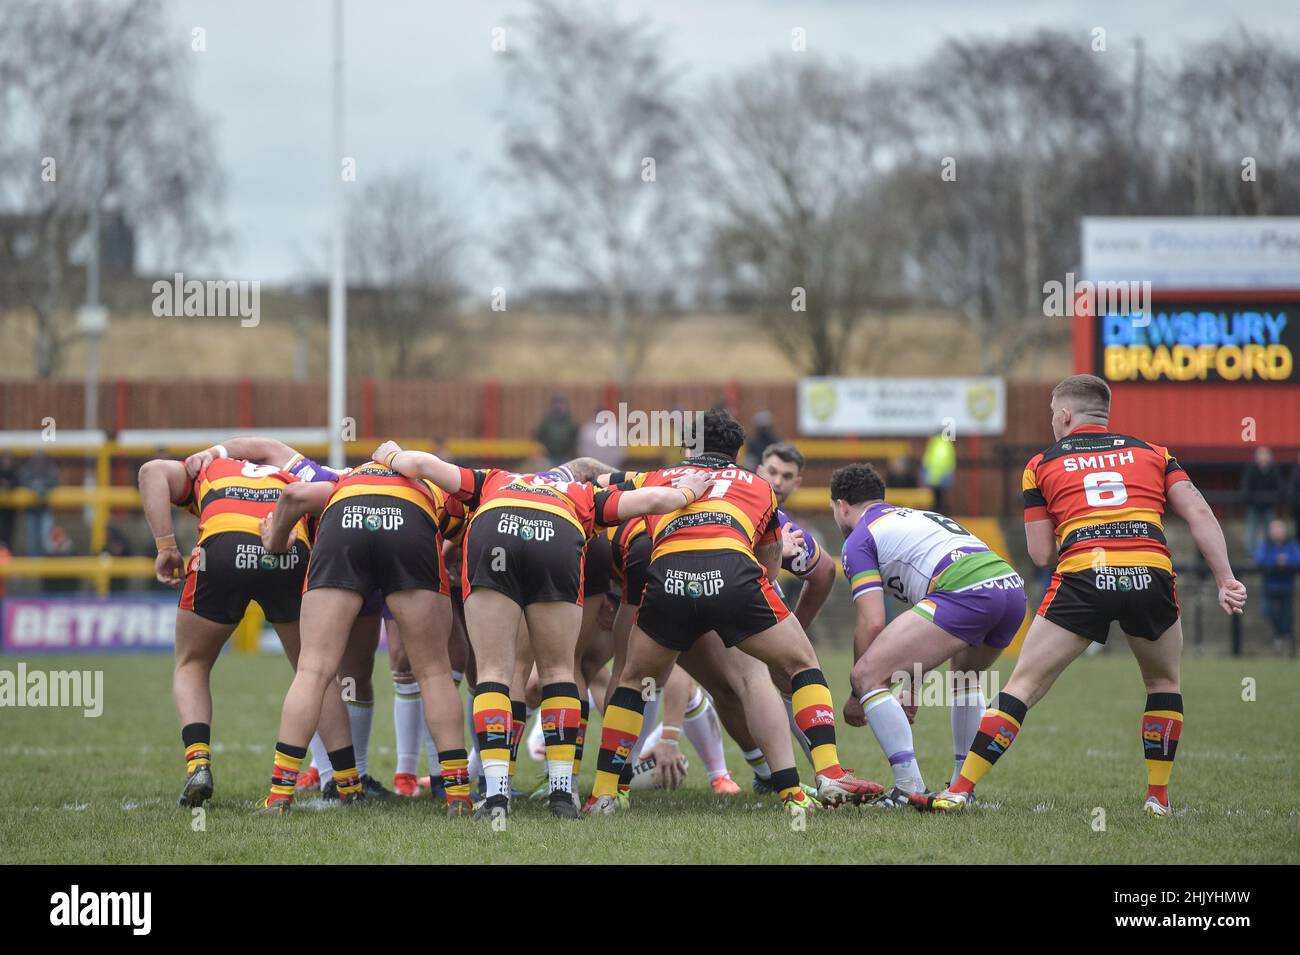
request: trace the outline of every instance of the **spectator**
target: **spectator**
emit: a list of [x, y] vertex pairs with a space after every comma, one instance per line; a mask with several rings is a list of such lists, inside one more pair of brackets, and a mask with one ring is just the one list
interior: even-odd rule
[[1300, 453], [1298, 453], [1296, 465], [1292, 469], [1288, 483], [1286, 496], [1293, 524], [1293, 537], [1300, 542]]
[[56, 466], [42, 449], [34, 453], [27, 466], [21, 473], [21, 485], [37, 493], [41, 502], [26, 513], [27, 556], [43, 556], [54, 529], [53, 514], [48, 503], [49, 491], [60, 484]]
[[1254, 557], [1262, 573], [1265, 611], [1274, 633], [1273, 646], [1277, 655], [1287, 654], [1294, 657], [1296, 652], [1294, 629], [1294, 597], [1297, 574], [1300, 570], [1300, 542], [1289, 539], [1285, 522], [1275, 518], [1268, 525], [1267, 540], [1260, 545]]
[[[0, 455], [0, 493], [11, 491], [20, 487], [19, 473], [12, 453], [6, 451]], [[14, 546], [14, 535], [16, 519], [16, 510], [7, 504], [0, 504], [0, 545], [12, 553]]]
[[557, 394], [552, 397], [550, 408], [539, 424], [534, 438], [541, 444], [551, 465], [560, 464], [575, 457], [578, 428], [570, 413], [568, 401], [565, 396]]
[[930, 488], [934, 495], [933, 510], [947, 515], [947, 497], [955, 479], [956, 457], [955, 442], [944, 435], [942, 431], [930, 438], [923, 453], [922, 462], [922, 480], [925, 486]]
[[1241, 489], [1242, 501], [1246, 509], [1247, 522], [1246, 537], [1246, 554], [1255, 554], [1263, 542], [1269, 522], [1275, 517], [1282, 493], [1282, 476], [1275, 462], [1270, 448], [1261, 445], [1254, 453], [1254, 461], [1244, 470]]
[[770, 445], [780, 443], [781, 439], [773, 426], [773, 417], [770, 411], [762, 410], [755, 415], [754, 423], [745, 446], [746, 456], [745, 466], [755, 471], [762, 462], [763, 452]]

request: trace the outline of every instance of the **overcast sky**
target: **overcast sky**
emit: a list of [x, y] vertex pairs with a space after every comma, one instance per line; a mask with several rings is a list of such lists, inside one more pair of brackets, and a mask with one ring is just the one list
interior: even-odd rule
[[[331, 153], [332, 6], [328, 0], [179, 0], [166, 5], [182, 43], [196, 26], [206, 30], [206, 51], [192, 53], [197, 99], [213, 118], [228, 188], [222, 213], [234, 243], [214, 262], [181, 263], [195, 270], [218, 268], [228, 276], [275, 282], [300, 276], [309, 262], [323, 262], [322, 239], [327, 233], [338, 163]], [[1049, 2], [814, 0], [626, 0], [610, 3], [624, 15], [645, 17], [663, 32], [667, 59], [684, 69], [688, 90], [719, 74], [760, 62], [775, 52], [790, 54], [792, 28], [805, 29], [809, 53], [885, 71], [913, 66], [946, 38], [1017, 33], [1044, 27], [1077, 30], [1086, 41], [1095, 27], [1105, 28], [1109, 58], [1127, 76], [1135, 37], [1142, 36], [1155, 57], [1233, 30], [1237, 24], [1300, 44], [1300, 5], [1276, 0], [1142, 0], [1056, 0]], [[345, 154], [357, 158], [359, 179], [387, 168], [426, 167], [448, 194], [448, 201], [480, 235], [489, 233], [500, 210], [484, 171], [500, 155], [494, 120], [503, 100], [501, 60], [491, 49], [492, 29], [504, 26], [507, 45], [527, 46], [527, 37], [510, 30], [524, 4], [489, 0], [345, 0], [346, 117]], [[491, 286], [500, 278], [487, 255], [479, 253], [469, 265], [471, 282]]]

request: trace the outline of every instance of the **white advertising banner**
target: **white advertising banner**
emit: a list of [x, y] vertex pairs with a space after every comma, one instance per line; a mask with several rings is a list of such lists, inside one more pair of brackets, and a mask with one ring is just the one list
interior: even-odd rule
[[1083, 278], [1090, 281], [1150, 281], [1156, 291], [1186, 289], [1300, 289], [1300, 217], [1085, 217], [1082, 222], [1082, 252]]
[[1002, 434], [1005, 429], [1005, 380], [995, 377], [955, 378], [859, 378], [811, 377], [800, 380], [798, 392], [799, 431], [805, 436], [927, 436], [951, 426], [956, 436]]

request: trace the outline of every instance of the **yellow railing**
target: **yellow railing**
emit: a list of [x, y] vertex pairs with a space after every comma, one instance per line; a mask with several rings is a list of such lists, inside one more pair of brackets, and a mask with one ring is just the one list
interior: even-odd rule
[[97, 556], [43, 557], [16, 557], [0, 563], [0, 577], [11, 578], [33, 578], [88, 579], [94, 581], [97, 594], [108, 593], [110, 580], [114, 578], [137, 579], [151, 579], [154, 574], [154, 559], [145, 557], [113, 557], [103, 555]]

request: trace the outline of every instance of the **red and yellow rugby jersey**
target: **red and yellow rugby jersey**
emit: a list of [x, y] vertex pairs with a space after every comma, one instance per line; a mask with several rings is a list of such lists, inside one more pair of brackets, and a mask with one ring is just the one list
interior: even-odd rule
[[441, 488], [427, 480], [408, 478], [378, 463], [369, 462], [342, 474], [323, 512], [341, 501], [364, 495], [378, 495], [395, 497], [415, 504], [430, 518], [444, 540], [459, 541], [463, 535], [466, 521], [465, 510], [461, 502], [445, 493]]
[[1075, 430], [1027, 462], [1022, 484], [1026, 523], [1050, 518], [1054, 526], [1058, 544], [1058, 572], [1080, 571], [1093, 566], [1151, 566], [1173, 573], [1162, 522], [1168, 489], [1189, 477], [1166, 448], [1095, 426], [1085, 426]]
[[575, 526], [589, 539], [598, 527], [608, 527], [618, 524], [618, 499], [623, 491], [617, 488], [602, 489], [590, 483], [565, 480], [554, 471], [547, 474], [520, 474], [497, 469], [472, 469], [461, 467], [461, 487], [452, 497], [458, 499], [473, 518], [485, 511], [510, 507], [540, 510], [557, 516]]
[[[190, 484], [184, 498], [173, 503], [188, 510], [199, 518], [198, 544], [217, 534], [234, 531], [248, 533], [260, 537], [260, 522], [273, 511], [285, 486], [299, 481], [294, 475], [273, 466], [259, 465], [239, 459], [223, 458], [210, 461]], [[305, 517], [294, 526], [299, 539], [310, 544], [309, 526]]]
[[680, 478], [697, 471], [707, 472], [714, 482], [704, 496], [682, 509], [663, 515], [649, 515], [644, 518], [645, 529], [653, 539], [652, 560], [664, 554], [689, 551], [733, 550], [755, 558], [756, 547], [780, 539], [774, 518], [777, 508], [776, 497], [767, 481], [720, 454], [704, 454], [690, 458], [678, 465], [655, 471], [623, 475], [622, 488], [675, 485]]
[[[628, 519], [610, 530], [611, 545], [625, 555], [628, 548], [636, 538], [646, 533], [647, 529], [645, 517], [641, 516]], [[633, 489], [642, 485], [636, 479], [645, 479], [642, 474], [634, 474], [627, 472], [621, 485], [625, 489]], [[615, 483], [610, 486], [621, 486]]]

